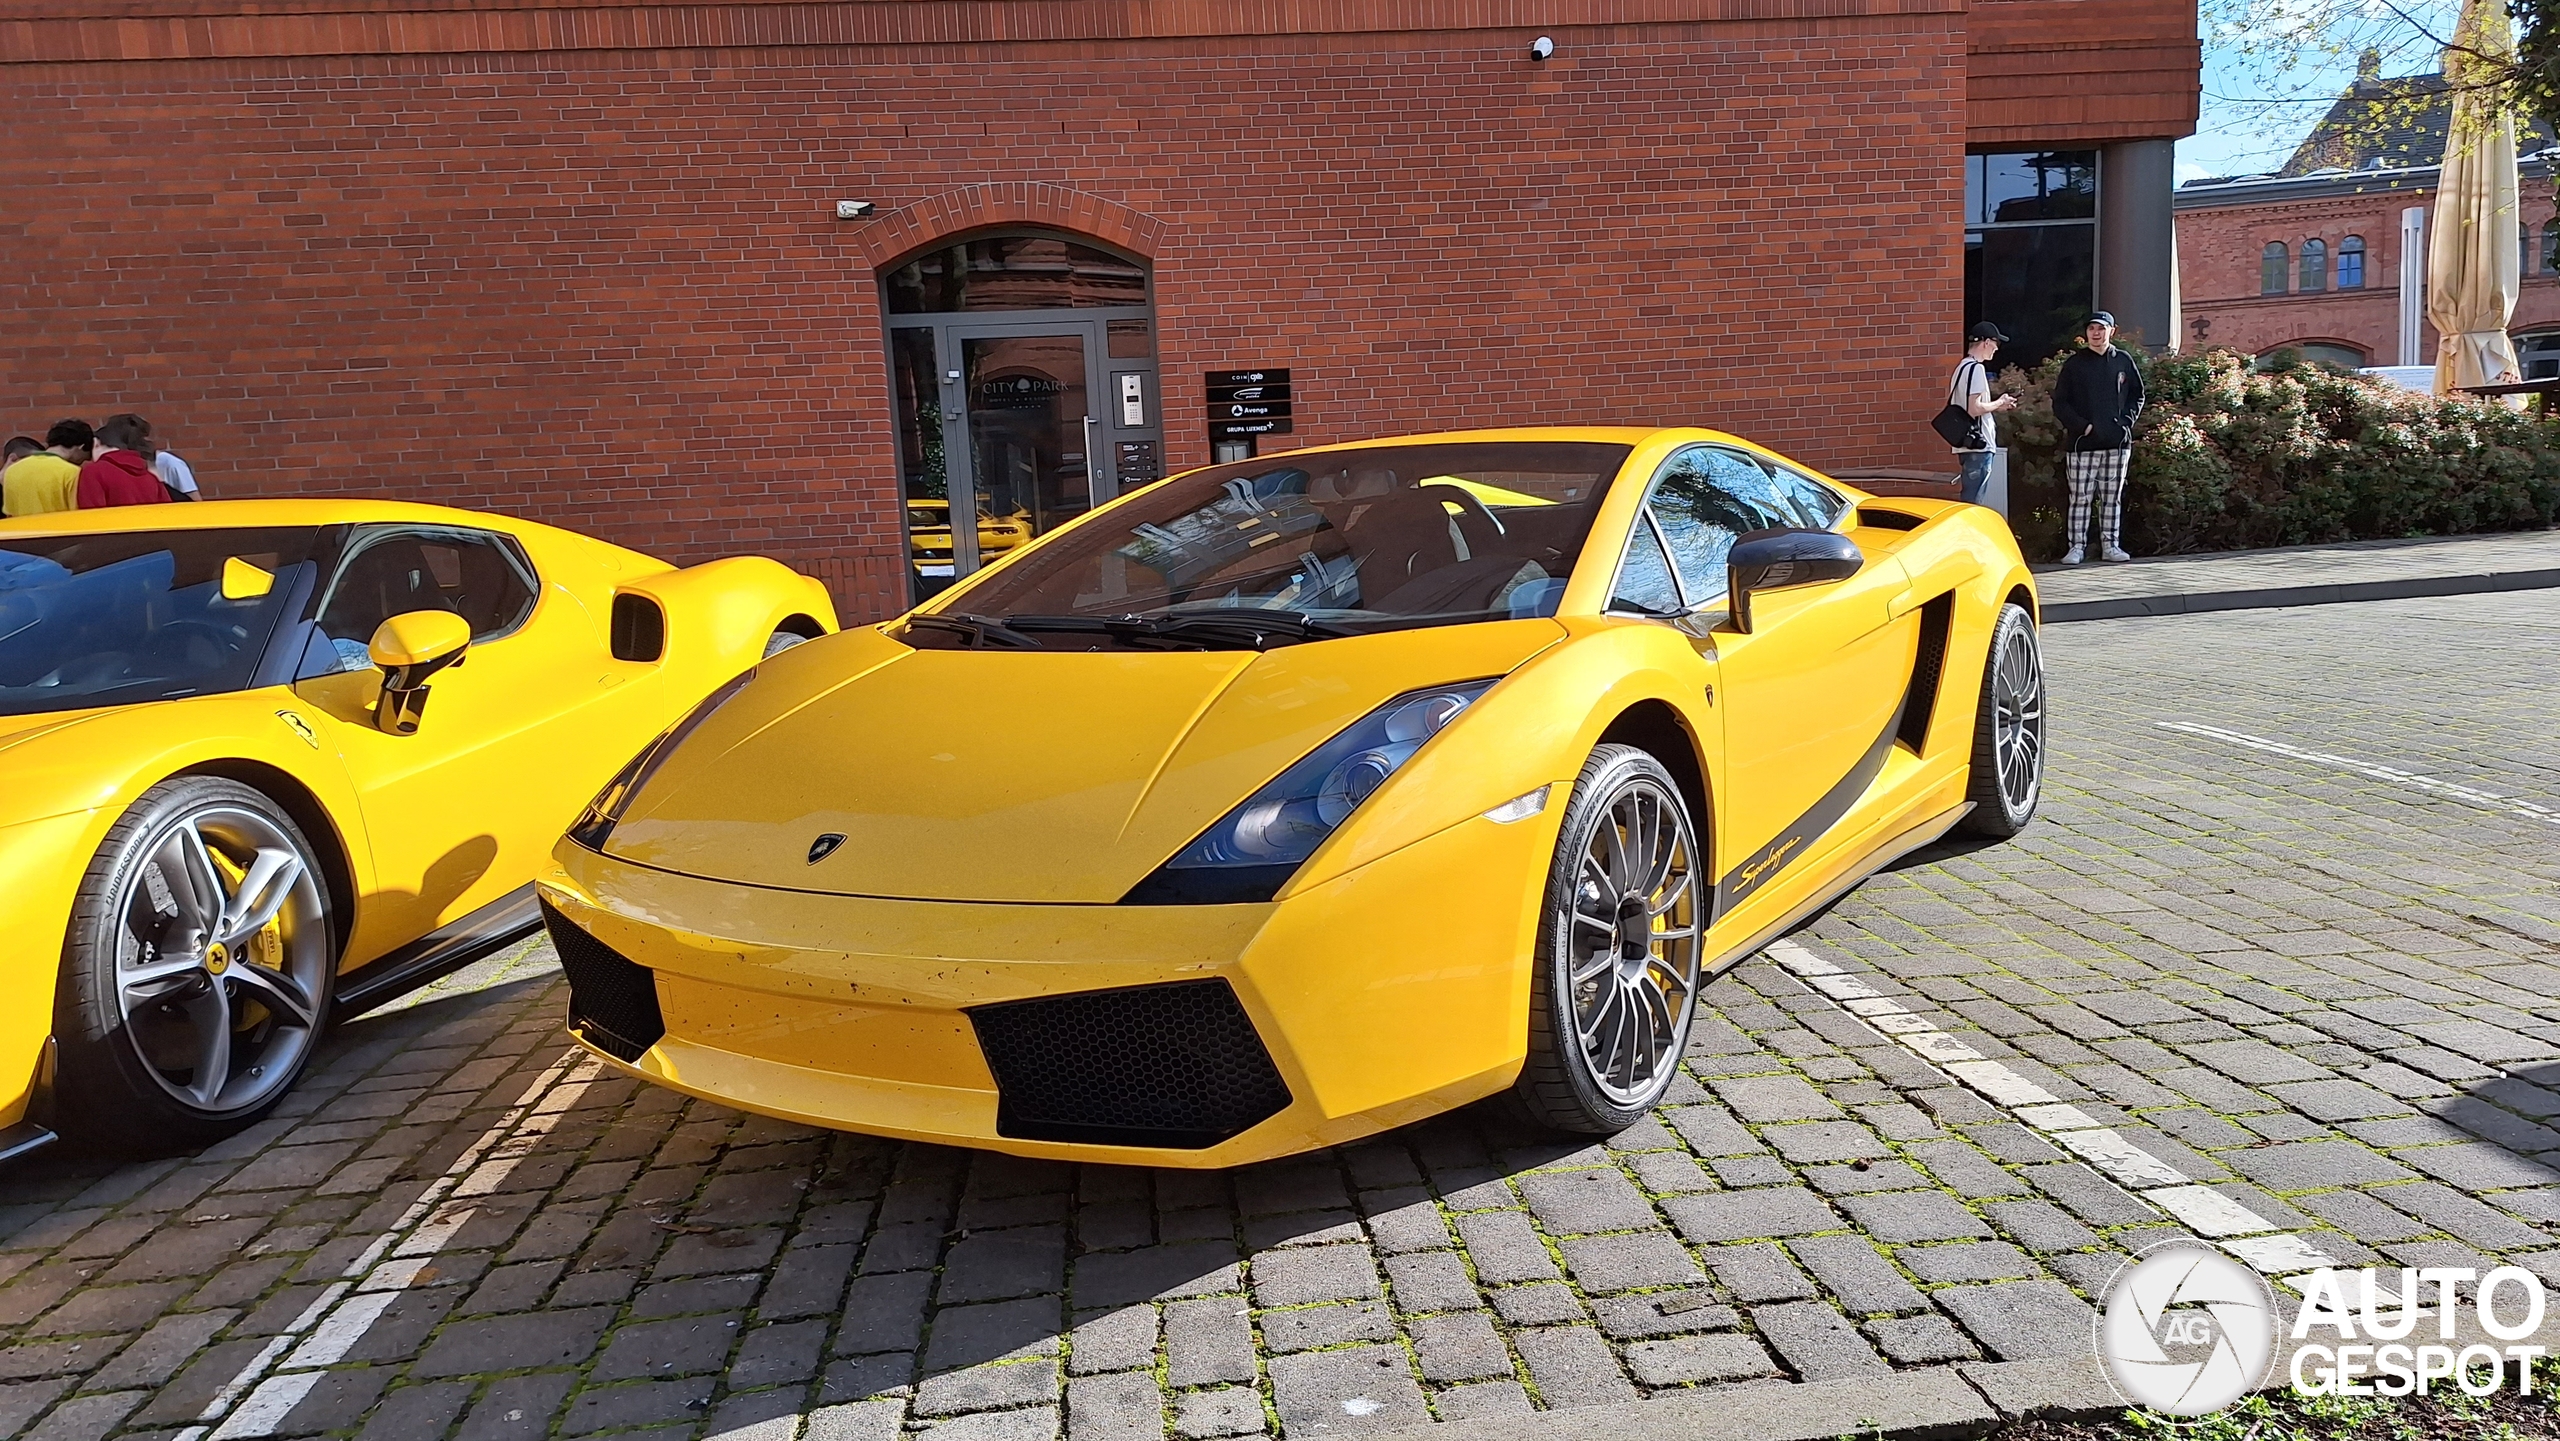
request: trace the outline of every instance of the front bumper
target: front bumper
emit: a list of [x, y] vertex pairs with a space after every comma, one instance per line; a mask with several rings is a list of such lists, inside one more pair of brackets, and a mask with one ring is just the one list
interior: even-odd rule
[[[1202, 1168], [1231, 1166], [1331, 1145], [1410, 1122], [1506, 1088], [1523, 1060], [1535, 928], [1563, 799], [1561, 786], [1543, 814], [1509, 826], [1472, 818], [1281, 903], [1222, 906], [1010, 905], [875, 899], [752, 887], [659, 871], [562, 843], [539, 891], [561, 921], [647, 972], [648, 993], [597, 998], [623, 1018], [580, 1040], [611, 1063], [690, 1094], [810, 1125], [1060, 1159]], [[1273, 1111], [1223, 1139], [1163, 1130], [1176, 1144], [1109, 1144], [1038, 1122], [1025, 1051], [1076, 1054], [1130, 1034], [1104, 992], [1212, 1003], [1222, 982], [1252, 1033], [1214, 1048], [1237, 1064], [1198, 1090], [1242, 1089], [1256, 1039], [1285, 1090]], [[622, 1035], [649, 1019], [634, 1014], [652, 993], [663, 1035]], [[1214, 1034], [1215, 1007], [1180, 1011]], [[1068, 1006], [1006, 1008], [1003, 1003], [1072, 997]], [[1052, 1015], [1062, 1026], [1053, 1044], [1037, 1034]], [[982, 1035], [1004, 1048], [992, 1067]]]

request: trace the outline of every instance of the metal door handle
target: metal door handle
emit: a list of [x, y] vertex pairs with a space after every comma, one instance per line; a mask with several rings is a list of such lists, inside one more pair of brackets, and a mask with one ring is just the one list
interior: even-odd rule
[[1094, 442], [1095, 417], [1089, 415], [1083, 416], [1083, 437], [1087, 470], [1089, 509], [1098, 508], [1106, 501], [1102, 491], [1102, 477]]

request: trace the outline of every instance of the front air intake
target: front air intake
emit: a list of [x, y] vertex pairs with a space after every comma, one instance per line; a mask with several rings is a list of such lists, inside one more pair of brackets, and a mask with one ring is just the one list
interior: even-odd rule
[[578, 927], [545, 901], [541, 906], [542, 917], [571, 988], [568, 1027], [586, 1043], [626, 1063], [636, 1062], [666, 1032], [652, 973]]
[[1204, 1149], [1231, 1138], [1286, 1108], [1293, 1098], [1230, 985], [1220, 978], [1058, 996], [978, 1007], [967, 1012], [999, 1090], [998, 1135], [1019, 1139], [1177, 1149]]

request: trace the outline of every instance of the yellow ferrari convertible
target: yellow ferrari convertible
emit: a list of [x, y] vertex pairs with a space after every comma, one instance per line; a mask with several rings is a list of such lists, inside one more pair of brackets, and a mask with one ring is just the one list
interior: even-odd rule
[[1752, 444], [1708, 429], [1481, 431], [1320, 448], [1205, 468], [1136, 492], [1018, 549], [911, 616], [799, 648], [716, 695], [633, 760], [574, 825], [538, 890], [572, 990], [572, 1033], [614, 1064], [682, 1091], [805, 1123], [1055, 1158], [1220, 1167], [1340, 1142], [1495, 1094], [1562, 1132], [1609, 1133], [1635, 1122], [1672, 1084], [1701, 985], [1889, 861], [1958, 827], [2000, 838], [2028, 824], [2040, 797], [2045, 709], [2032, 582], [2002, 519], [1976, 506], [1867, 496]]
[[597, 540], [505, 517], [383, 501], [250, 501], [60, 513], [0, 523], [0, 937], [0, 1158], [47, 1141], [55, 1126], [158, 1149], [200, 1143], [260, 1117], [294, 1084], [324, 1025], [472, 959], [539, 924], [528, 885], [552, 843], [629, 751], [767, 654], [835, 628], [825, 589], [769, 559], [730, 559], [682, 570]]

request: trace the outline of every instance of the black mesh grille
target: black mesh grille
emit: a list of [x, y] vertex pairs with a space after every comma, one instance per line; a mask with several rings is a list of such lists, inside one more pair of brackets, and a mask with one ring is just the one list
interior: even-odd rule
[[542, 916], [571, 987], [568, 1026], [589, 1044], [625, 1062], [634, 1062], [666, 1033], [651, 971], [633, 962], [573, 924], [546, 901], [541, 904]]
[[1923, 752], [1940, 689], [1955, 597], [1950, 592], [1928, 602], [1923, 606], [1916, 653], [1897, 738], [1917, 753]]
[[1211, 979], [1010, 1002], [968, 1011], [999, 1090], [998, 1133], [1008, 1138], [1198, 1150], [1225, 1141], [1289, 1106], [1292, 1096], [1227, 981]]

